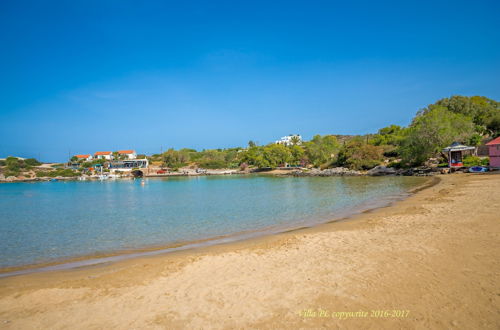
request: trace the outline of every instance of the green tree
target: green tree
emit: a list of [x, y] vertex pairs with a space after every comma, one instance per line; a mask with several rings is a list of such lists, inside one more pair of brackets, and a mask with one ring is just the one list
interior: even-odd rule
[[431, 110], [419, 113], [414, 119], [408, 130], [408, 134], [402, 144], [400, 151], [404, 163], [411, 165], [422, 165], [427, 159], [436, 155], [445, 147], [455, 141], [462, 142], [468, 142], [475, 132], [475, 126], [471, 119], [461, 114], [451, 112], [442, 106], [434, 106]]
[[29, 166], [38, 166], [42, 164], [37, 160], [34, 158], [29, 158], [24, 160], [24, 163]]
[[363, 169], [365, 170], [370, 169], [380, 164], [383, 158], [383, 148], [379, 146], [375, 146], [367, 143], [363, 138], [356, 138], [351, 140], [342, 147], [338, 154], [337, 165], [359, 170]]
[[289, 148], [291, 155], [289, 162], [293, 164], [294, 165], [298, 165], [302, 163], [305, 157], [305, 153], [304, 148], [298, 145], [293, 145], [289, 147]]
[[253, 146], [242, 152], [240, 156], [240, 161], [248, 164], [251, 165], [259, 167], [267, 167], [270, 165], [264, 160], [263, 153], [263, 147]]
[[495, 137], [500, 136], [500, 113], [496, 113], [488, 119], [486, 125], [487, 125], [487, 129], [491, 132], [492, 136]]
[[289, 148], [281, 144], [270, 144], [264, 147], [263, 153], [263, 157], [265, 161], [269, 167], [276, 167], [280, 165], [284, 165], [284, 164], [289, 162], [292, 158], [291, 152]]
[[291, 145], [293, 146], [297, 145], [301, 143], [301, 139], [297, 136], [295, 135], [291, 137], [290, 140]]
[[187, 165], [187, 164], [189, 160], [189, 156], [187, 152], [185, 152], [177, 151], [171, 148], [167, 150], [167, 151], [163, 153], [163, 164], [168, 167], [173, 168], [178, 168]]
[[401, 144], [405, 137], [405, 129], [400, 126], [396, 125], [390, 125], [379, 130], [378, 133], [373, 136], [369, 141], [369, 143], [377, 146], [388, 145], [397, 146]]
[[483, 96], [473, 96], [471, 97], [456, 95], [449, 98], [444, 98], [439, 100], [435, 103], [422, 110], [421, 113], [426, 113], [436, 108], [442, 107], [451, 112], [469, 117], [477, 126], [476, 131], [482, 135], [486, 134], [495, 135], [500, 135], [499, 127], [495, 125], [497, 118], [500, 120], [500, 102], [488, 98]]
[[340, 145], [336, 137], [332, 135], [327, 135], [323, 136], [319, 135], [315, 135], [312, 140], [305, 143], [305, 153], [309, 162], [318, 167], [319, 166], [331, 163], [334, 159], [340, 148]]

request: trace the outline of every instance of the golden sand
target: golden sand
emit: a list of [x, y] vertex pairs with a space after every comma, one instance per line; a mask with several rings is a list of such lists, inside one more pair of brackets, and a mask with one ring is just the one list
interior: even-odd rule
[[137, 259], [75, 270], [41, 273], [0, 279], [0, 328], [5, 329], [185, 329], [289, 328], [368, 329], [392, 328], [415, 329], [500, 329], [500, 175], [458, 175], [443, 176], [440, 183], [392, 206], [357, 216], [348, 221], [251, 240], [195, 250]]

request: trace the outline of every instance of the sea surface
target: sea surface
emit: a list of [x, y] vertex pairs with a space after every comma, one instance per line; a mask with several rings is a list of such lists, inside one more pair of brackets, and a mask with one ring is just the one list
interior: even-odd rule
[[182, 244], [220, 237], [244, 237], [282, 231], [341, 218], [369, 209], [385, 205], [406, 195], [409, 190], [423, 183], [425, 179], [412, 177], [308, 177], [234, 176], [177, 177], [146, 179], [143, 185], [139, 180], [49, 182], [0, 184], [0, 267], [23, 266], [65, 260], [77, 257], [136, 250], [149, 247]]

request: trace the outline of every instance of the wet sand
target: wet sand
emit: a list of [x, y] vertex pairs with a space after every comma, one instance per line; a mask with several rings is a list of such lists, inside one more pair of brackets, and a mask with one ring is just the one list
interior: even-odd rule
[[327, 224], [311, 228], [234, 243], [71, 270], [33, 274], [0, 279], [0, 328], [11, 329], [49, 328], [54, 329], [140, 329], [225, 328], [327, 328], [332, 329], [427, 328], [500, 329], [500, 175], [457, 175], [441, 176], [442, 182], [392, 206], [363, 214], [344, 222]]

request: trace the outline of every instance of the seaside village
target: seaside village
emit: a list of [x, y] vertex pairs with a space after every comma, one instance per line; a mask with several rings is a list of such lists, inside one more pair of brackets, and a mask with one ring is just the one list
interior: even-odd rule
[[[143, 154], [137, 154], [136, 150], [97, 151], [92, 154], [79, 154], [72, 156], [67, 163], [41, 163], [34, 158], [8, 157], [0, 160], [0, 182], [63, 180], [103, 180], [121, 178], [131, 178], [173, 176], [205, 175], [259, 173], [265, 172], [280, 175], [313, 176], [370, 175], [374, 176], [387, 175], [412, 175], [423, 176], [441, 174], [468, 172], [481, 172], [496, 171], [500, 169], [500, 136], [475, 147], [456, 142], [442, 148], [442, 156], [441, 163], [435, 159], [429, 159], [425, 166], [414, 168], [394, 168], [388, 159], [383, 160], [364, 170], [342, 167], [319, 168], [310, 163], [298, 162], [280, 162], [273, 166], [250, 166], [240, 159], [246, 159], [244, 153], [251, 153], [253, 148], [263, 148], [250, 145], [246, 148], [221, 149], [198, 152], [192, 149], [182, 149], [178, 151], [171, 149], [163, 153], [147, 156]], [[237, 162], [230, 164], [218, 162], [197, 161], [184, 159], [188, 153], [195, 154], [206, 154], [211, 155], [224, 154], [226, 158], [231, 152]], [[301, 148], [309, 142], [304, 142], [298, 133], [282, 137], [264, 148], [274, 145], [278, 148]], [[337, 136], [340, 141], [348, 141], [349, 136]], [[470, 159], [477, 161], [471, 164]], [[172, 165], [175, 161], [180, 165]]]
[[[120, 150], [115, 152], [109, 151], [98, 151], [93, 154], [81, 154], [73, 156], [70, 160], [68, 167], [74, 170], [82, 170], [82, 179], [86, 177], [104, 179], [125, 176], [130, 176], [141, 177], [147, 174], [151, 174], [149, 171], [149, 161], [145, 155], [138, 155], [135, 150]], [[156, 174], [163, 174], [159, 168]]]

